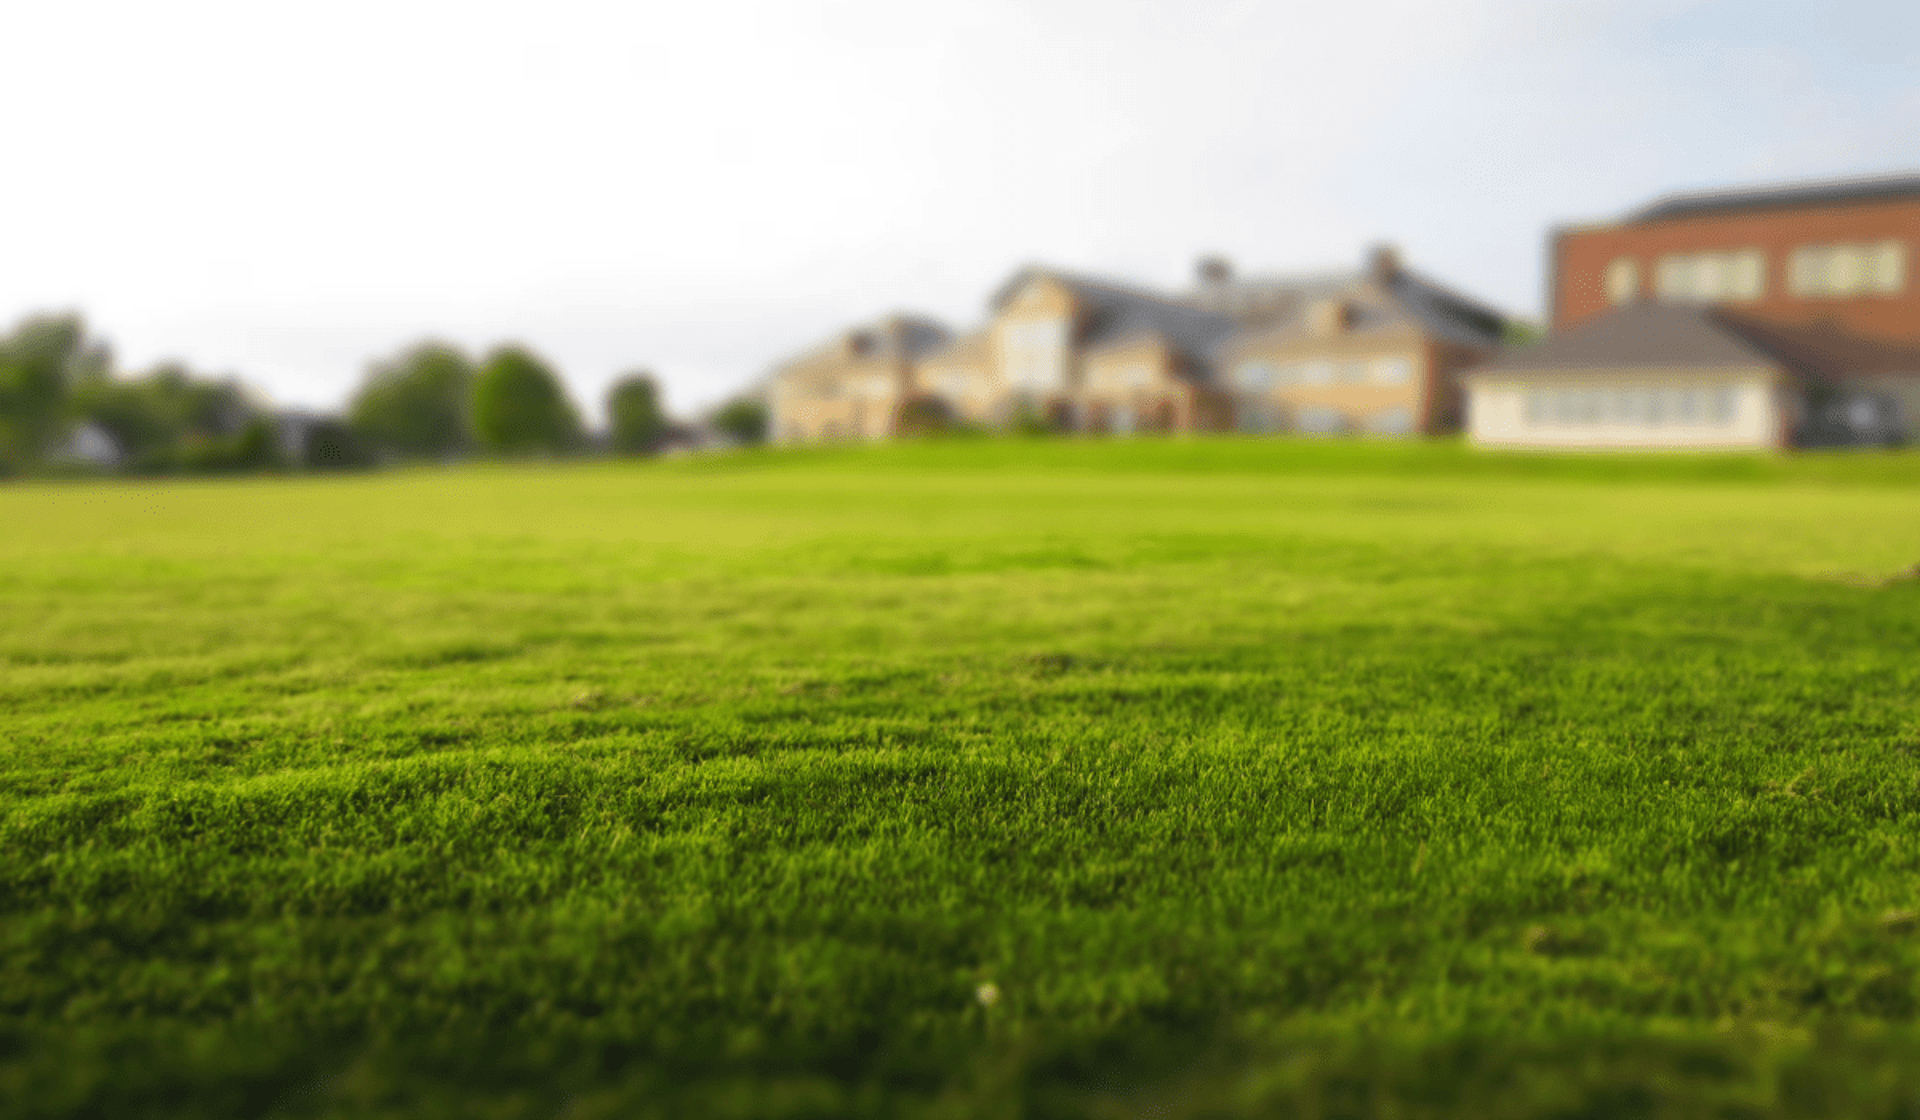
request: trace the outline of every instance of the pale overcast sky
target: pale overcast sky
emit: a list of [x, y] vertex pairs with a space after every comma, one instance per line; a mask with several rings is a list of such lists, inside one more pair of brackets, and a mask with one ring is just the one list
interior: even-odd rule
[[640, 365], [659, 371], [679, 412], [712, 403], [840, 326], [896, 308], [928, 311], [960, 328], [978, 322], [988, 289], [1026, 260], [1177, 287], [1200, 252], [1224, 253], [1249, 272], [1353, 265], [1370, 242], [1395, 241], [1413, 266], [1519, 314], [1540, 313], [1544, 236], [1553, 222], [1611, 216], [1666, 191], [1920, 168], [1920, 4], [1423, 0], [1302, 4], [1133, 0], [594, 3], [575, 2], [83, 3], [15, 5], [0, 80], [0, 123], [11, 152], [0, 187], [8, 235], [0, 262], [0, 316], [78, 308], [132, 369], [166, 358], [245, 377], [285, 404], [338, 407], [372, 359], [428, 334], [479, 348], [498, 339], [524, 340], [554, 360], [591, 416], [614, 375]]

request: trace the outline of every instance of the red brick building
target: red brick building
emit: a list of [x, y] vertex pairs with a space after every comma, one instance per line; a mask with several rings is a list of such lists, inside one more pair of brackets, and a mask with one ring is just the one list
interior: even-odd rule
[[1920, 272], [1912, 255], [1920, 245], [1920, 174], [1712, 193], [1668, 196], [1614, 222], [1564, 227], [1553, 236], [1549, 316], [1553, 329], [1563, 329], [1615, 306], [1639, 299], [1723, 306], [1744, 316], [1785, 325], [1828, 326], [1862, 337], [1920, 345]]
[[1467, 375], [1469, 439], [1481, 446], [1557, 448], [1747, 448], [1898, 443], [1920, 438], [1920, 181], [1919, 174], [1666, 197], [1613, 222], [1562, 228], [1551, 237], [1549, 337], [1537, 346], [1521, 348]]

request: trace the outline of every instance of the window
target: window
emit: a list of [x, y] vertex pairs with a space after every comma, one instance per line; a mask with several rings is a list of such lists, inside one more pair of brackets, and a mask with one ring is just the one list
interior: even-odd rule
[[1412, 363], [1405, 357], [1388, 357], [1375, 360], [1373, 364], [1373, 380], [1379, 384], [1390, 385], [1403, 385], [1411, 379]]
[[1640, 294], [1639, 270], [1637, 262], [1632, 257], [1619, 257], [1610, 262], [1604, 271], [1603, 286], [1609, 303], [1618, 304], [1632, 300]]
[[1883, 242], [1873, 247], [1868, 258], [1868, 283], [1870, 290], [1883, 294], [1896, 294], [1904, 288], [1906, 266], [1906, 247], [1898, 242]]
[[1599, 426], [1729, 425], [1738, 417], [1741, 391], [1738, 386], [1651, 386], [1596, 389], [1527, 389], [1522, 398], [1523, 419], [1528, 426], [1594, 427]]
[[1860, 250], [1854, 246], [1837, 246], [1828, 250], [1824, 264], [1824, 278], [1828, 293], [1839, 296], [1851, 296], [1860, 292], [1864, 278], [1863, 258]]
[[1603, 391], [1596, 389], [1574, 391], [1568, 394], [1569, 413], [1574, 423], [1591, 425], [1600, 423], [1604, 416], [1605, 401]]
[[1701, 252], [1664, 255], [1657, 262], [1655, 280], [1656, 292], [1661, 299], [1678, 302], [1709, 302], [1746, 301], [1761, 298], [1765, 289], [1765, 256], [1759, 249], [1749, 249], [1729, 252]]
[[1066, 379], [1066, 324], [1061, 318], [1009, 323], [1004, 327], [1002, 335], [1008, 381], [1017, 387], [1045, 391], [1064, 388]]
[[1259, 390], [1267, 388], [1274, 383], [1277, 371], [1273, 363], [1262, 360], [1250, 360], [1240, 364], [1235, 371], [1235, 381], [1240, 388], [1251, 390]]
[[1789, 266], [1789, 287], [1793, 295], [1812, 298], [1846, 298], [1861, 295], [1892, 295], [1903, 290], [1906, 277], [1906, 246], [1897, 240], [1868, 244], [1841, 244], [1800, 246], [1791, 255]]

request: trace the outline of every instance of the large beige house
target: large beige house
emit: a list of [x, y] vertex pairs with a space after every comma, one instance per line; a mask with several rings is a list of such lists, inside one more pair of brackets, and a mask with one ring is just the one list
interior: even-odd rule
[[1366, 267], [1353, 272], [1310, 277], [1239, 277], [1220, 259], [1203, 260], [1192, 289], [1169, 294], [1045, 267], [1021, 268], [991, 296], [986, 323], [956, 338], [925, 317], [899, 316], [848, 332], [776, 368], [767, 382], [774, 438], [783, 443], [886, 437], [923, 423], [965, 423], [989, 427], [1037, 423], [1056, 430], [1111, 434], [1231, 430], [1405, 434], [1445, 430], [1459, 421], [1457, 371], [1495, 354], [1506, 323], [1502, 314], [1406, 270], [1391, 251], [1377, 250]]
[[1496, 355], [1507, 323], [1503, 315], [1406, 270], [1392, 251], [1379, 248], [1363, 271], [1308, 281], [1216, 285], [1215, 299], [1237, 297], [1253, 316], [1222, 348], [1220, 356], [1241, 430], [1392, 435], [1444, 432], [1458, 427], [1461, 411], [1459, 373]]

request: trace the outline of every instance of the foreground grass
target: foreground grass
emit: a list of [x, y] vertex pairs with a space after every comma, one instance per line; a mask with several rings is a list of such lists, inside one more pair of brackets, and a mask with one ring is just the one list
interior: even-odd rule
[[991, 443], [612, 467], [424, 472], [339, 480], [10, 487], [0, 499], [0, 1099], [17, 1115], [663, 1116], [680, 1115], [1920, 1116], [1920, 583], [1899, 577], [1920, 560], [1920, 458], [1488, 459], [1454, 449], [1212, 442], [1099, 446]]

